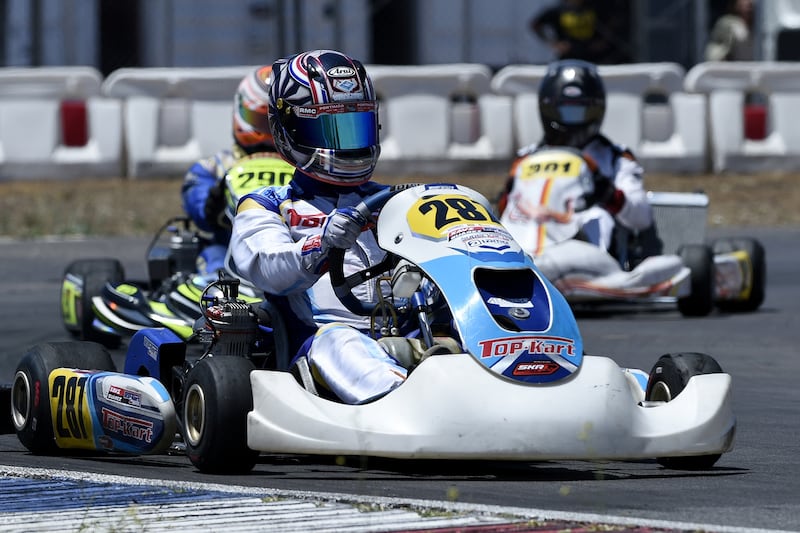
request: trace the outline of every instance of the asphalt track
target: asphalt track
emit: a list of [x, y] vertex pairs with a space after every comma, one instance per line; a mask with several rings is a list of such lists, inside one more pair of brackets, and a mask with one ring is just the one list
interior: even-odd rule
[[[252, 493], [310, 494], [323, 493], [374, 497], [372, 501], [448, 502], [469, 507], [509, 508], [529, 517], [566, 516], [559, 513], [581, 513], [578, 517], [599, 516], [613, 523], [626, 522], [659, 526], [671, 523], [712, 525], [704, 529], [736, 531], [763, 529], [800, 531], [800, 465], [797, 441], [800, 401], [798, 345], [800, 338], [800, 284], [797, 280], [800, 237], [800, 228], [714, 231], [712, 235], [745, 234], [760, 238], [766, 249], [768, 268], [767, 300], [758, 312], [734, 315], [715, 313], [706, 318], [686, 319], [673, 310], [586, 316], [579, 319], [587, 353], [609, 355], [621, 365], [649, 369], [661, 353], [696, 350], [714, 355], [734, 381], [734, 407], [738, 420], [735, 450], [723, 456], [712, 471], [702, 473], [664, 470], [654, 462], [573, 462], [515, 463], [475, 462], [406, 462], [370, 459], [264, 456], [250, 476], [225, 477], [200, 475], [184, 456], [51, 458], [30, 456], [13, 435], [0, 435], [0, 472], [29, 467], [74, 471], [76, 476], [100, 474], [142, 479], [247, 487]], [[0, 342], [0, 382], [10, 382], [17, 361], [27, 347], [38, 342], [68, 339], [60, 324], [58, 292], [62, 270], [71, 259], [106, 256], [120, 258], [131, 277], [143, 277], [146, 239], [100, 240], [0, 242], [0, 292], [3, 296]]]

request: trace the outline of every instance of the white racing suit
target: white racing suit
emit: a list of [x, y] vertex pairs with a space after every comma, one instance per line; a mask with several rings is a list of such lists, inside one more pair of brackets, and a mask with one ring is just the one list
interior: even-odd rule
[[[375, 183], [368, 183], [358, 187], [341, 187], [327, 186], [297, 172], [288, 186], [265, 188], [245, 196], [241, 201], [234, 221], [230, 247], [235, 268], [238, 274], [265, 292], [283, 313], [295, 348], [307, 353], [309, 365], [316, 378], [346, 403], [363, 403], [384, 394], [404, 381], [408, 371], [381, 348], [377, 341], [364, 333], [369, 327], [369, 318], [355, 315], [344, 307], [333, 292], [325, 260], [309, 271], [308, 254], [319, 253], [320, 239], [326, 216], [338, 207], [355, 206], [365, 197], [386, 187]], [[351, 250], [347, 250], [344, 261], [344, 274], [348, 275], [380, 262], [386, 254], [379, 247], [372, 231], [364, 230]], [[377, 287], [370, 282], [353, 288], [354, 295], [364, 302], [377, 302]]]
[[[646, 198], [646, 191], [643, 184], [643, 168], [626, 147], [613, 143], [602, 135], [596, 135], [581, 151], [593, 158], [597, 165], [599, 173], [611, 179], [614, 186], [624, 198], [618, 211], [613, 213], [603, 206], [595, 205], [575, 214], [586, 240], [604, 249], [608, 249], [611, 243], [614, 228], [617, 223], [633, 231], [641, 231], [653, 225], [652, 209]], [[511, 170], [509, 188], [513, 188], [513, 182], [516, 172], [524, 158], [545, 146], [541, 145], [531, 145], [520, 150]]]
[[[585, 159], [591, 158], [597, 165], [597, 172], [610, 178], [616, 190], [608, 204], [592, 206], [584, 211], [570, 212], [567, 220], [550, 225], [546, 235], [540, 232], [542, 226], [532, 218], [515, 218], [515, 213], [530, 211], [530, 205], [539, 205], [551, 190], [547, 183], [537, 187], [526, 186], [528, 159], [546, 146], [530, 146], [520, 151], [513, 165], [504, 197], [500, 199], [501, 219], [515, 238], [535, 256], [535, 261], [541, 272], [572, 298], [603, 295], [630, 296], [670, 290], [669, 283], [678, 278], [684, 268], [678, 256], [650, 256], [630, 271], [625, 271], [618, 260], [608, 252], [617, 223], [636, 233], [653, 225], [652, 209], [647, 200], [642, 181], [643, 168], [623, 146], [612, 144], [607, 138], [597, 135], [582, 149]], [[577, 230], [581, 237], [573, 238]]]

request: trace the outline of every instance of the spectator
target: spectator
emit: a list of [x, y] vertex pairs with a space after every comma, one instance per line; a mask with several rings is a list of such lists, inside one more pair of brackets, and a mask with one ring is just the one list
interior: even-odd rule
[[754, 12], [753, 0], [730, 0], [726, 13], [717, 20], [712, 29], [705, 51], [705, 61], [751, 61], [755, 59], [753, 30]]
[[621, 27], [622, 18], [618, 11], [623, 6], [615, 7], [611, 6], [605, 16], [597, 9], [591, 0], [561, 0], [559, 3], [541, 11], [530, 20], [530, 27], [536, 36], [551, 47], [557, 59], [581, 59], [594, 63], [605, 64], [618, 63], [627, 61], [623, 43], [626, 40]]

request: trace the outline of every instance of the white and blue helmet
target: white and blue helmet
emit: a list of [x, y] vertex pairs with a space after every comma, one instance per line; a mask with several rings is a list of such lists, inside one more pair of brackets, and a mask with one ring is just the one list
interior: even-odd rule
[[372, 83], [362, 63], [340, 52], [331, 50], [314, 50], [278, 60], [273, 65], [268, 105], [269, 121], [276, 147], [284, 158], [310, 177], [329, 184], [355, 186], [366, 182], [370, 179], [380, 153], [378, 111], [378, 104]]

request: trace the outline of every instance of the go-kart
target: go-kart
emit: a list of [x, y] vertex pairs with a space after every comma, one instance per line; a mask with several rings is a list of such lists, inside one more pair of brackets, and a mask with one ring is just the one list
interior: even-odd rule
[[717, 239], [709, 244], [704, 241], [708, 197], [702, 193], [678, 193], [648, 192], [648, 199], [654, 211], [655, 225], [637, 234], [617, 224], [609, 250], [590, 244], [576, 208], [581, 205], [580, 199], [593, 190], [597, 165], [578, 151], [565, 148], [545, 148], [528, 156], [518, 165], [513, 189], [500, 220], [524, 249], [533, 256], [538, 267], [556, 286], [576, 310], [595, 309], [611, 306], [656, 307], [676, 307], [685, 316], [706, 316], [716, 307], [725, 311], [752, 311], [760, 306], [764, 298], [766, 265], [763, 246], [755, 239], [747, 237]]
[[[384, 261], [360, 272], [344, 274], [344, 250], [330, 251], [330, 278], [336, 295], [352, 312], [372, 318], [372, 332], [386, 350], [410, 369], [407, 381], [381, 397], [356, 406], [336, 401], [315, 381], [306, 357], [290, 352], [283, 319], [269, 298], [257, 306], [237, 298], [238, 279], [221, 277], [208, 290], [217, 296], [202, 299], [204, 319], [196, 331], [206, 349], [198, 359], [186, 357], [186, 342], [167, 327], [139, 330], [130, 340], [123, 373], [112, 373], [105, 349], [96, 344], [78, 341], [34, 346], [19, 363], [12, 389], [12, 417], [19, 439], [33, 453], [65, 453], [74, 447], [128, 453], [134, 441], [142, 454], [164, 450], [176, 424], [190, 461], [202, 472], [226, 473], [250, 471], [261, 454], [352, 455], [418, 459], [537, 460], [636, 460], [654, 458], [669, 468], [708, 469], [732, 446], [736, 423], [731, 404], [731, 379], [711, 356], [694, 352], [660, 356], [650, 372], [620, 367], [609, 357], [586, 355], [572, 308], [492, 213], [486, 198], [462, 185], [433, 184], [387, 189], [368, 198], [357, 208], [366, 218], [377, 212], [376, 240], [387, 253]], [[378, 303], [361, 301], [353, 289], [364, 283], [377, 284]]]
[[[62, 322], [67, 331], [79, 339], [95, 341], [113, 349], [138, 330], [147, 327], [168, 327], [183, 339], [192, 337], [195, 320], [201, 317], [199, 309], [199, 298], [209, 283], [215, 279], [217, 270], [226, 268], [225, 250], [219, 245], [209, 246], [209, 238], [194, 225], [189, 217], [180, 216], [169, 219], [156, 233], [146, 250], [147, 280], [126, 280], [124, 268], [119, 260], [112, 258], [92, 258], [75, 260], [65, 268], [61, 286], [61, 298]], [[251, 156], [237, 162], [227, 173], [222, 184], [226, 203], [225, 216], [231, 221], [239, 199], [246, 194], [261, 187], [288, 183], [292, 174], [276, 170], [275, 158], [255, 158]], [[259, 292], [245, 283], [240, 287], [240, 296], [254, 302], [261, 300]], [[201, 270], [198, 263], [203, 263]]]

